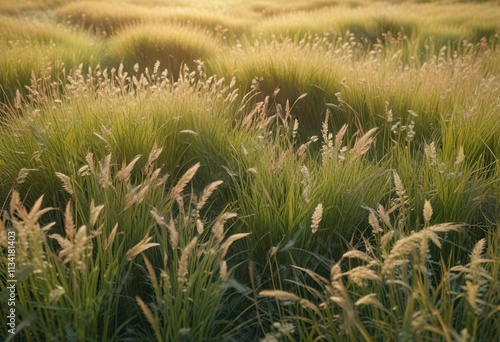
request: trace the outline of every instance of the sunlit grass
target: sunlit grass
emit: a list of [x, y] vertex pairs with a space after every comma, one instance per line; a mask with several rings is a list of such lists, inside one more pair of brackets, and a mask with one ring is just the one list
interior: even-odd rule
[[[498, 16], [500, 9], [495, 2], [382, 2], [339, 0], [246, 1], [158, 0], [115, 2], [81, 1], [9, 2], [0, 4], [0, 79], [2, 87], [0, 133], [0, 263], [8, 264], [7, 232], [16, 231], [17, 339], [117, 341], [125, 340], [328, 341], [416, 340], [489, 341], [499, 335], [500, 311], [499, 277], [500, 155]], [[0, 302], [7, 303], [6, 267], [1, 267]], [[1, 305], [2, 316], [7, 316], [7, 305]]]

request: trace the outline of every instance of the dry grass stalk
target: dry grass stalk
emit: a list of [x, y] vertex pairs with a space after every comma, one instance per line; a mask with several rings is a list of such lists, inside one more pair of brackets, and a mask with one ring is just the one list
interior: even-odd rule
[[143, 254], [142, 255], [143, 259], [145, 263], [147, 269], [152, 285], [153, 289], [154, 289], [156, 294], [159, 295], [160, 293], [159, 285], [157, 275], [156, 277], [156, 273], [151, 263], [147, 257]]
[[110, 187], [112, 186], [111, 177], [111, 154], [108, 154], [105, 158], [103, 162], [99, 162], [100, 169], [99, 176], [99, 181], [100, 185], [104, 188]]
[[139, 159], [140, 159], [141, 155], [138, 155], [127, 165], [124, 164], [121, 169], [116, 175], [118, 179], [128, 183], [130, 180], [130, 176], [134, 166]]
[[154, 328], [158, 326], [158, 321], [157, 317], [155, 317], [151, 311], [141, 298], [138, 296], [136, 296], [136, 300], [139, 306], [143, 312], [150, 325]]
[[323, 207], [322, 203], [319, 203], [315, 208], [315, 209], [312, 216], [311, 230], [313, 234], [316, 233], [319, 227], [319, 225], [322, 219], [323, 213]]
[[212, 233], [214, 236], [217, 243], [220, 244], [222, 241], [224, 237], [224, 226], [227, 220], [228, 220], [232, 218], [237, 217], [237, 213], [227, 212], [220, 216], [215, 223], [212, 229]]
[[182, 193], [187, 183], [189, 183], [196, 173], [200, 166], [200, 163], [196, 163], [196, 164], [189, 169], [188, 169], [175, 186], [171, 191], [170, 194], [170, 198], [172, 199], [176, 199], [181, 196]]
[[443, 233], [458, 230], [462, 225], [458, 224], [446, 223], [436, 225], [411, 234], [411, 235], [400, 239], [394, 244], [389, 254], [385, 260], [382, 266], [381, 272], [383, 276], [389, 275], [398, 264], [400, 264], [401, 259], [407, 260], [407, 256], [421, 248], [427, 244], [427, 239], [431, 239], [439, 248], [441, 245], [437, 233]]
[[104, 250], [106, 251], [113, 243], [117, 233], [118, 225], [116, 223], [110, 234], [104, 241]]
[[197, 237], [194, 237], [190, 242], [184, 249], [182, 252], [182, 254], [181, 258], [179, 262], [178, 277], [177, 279], [180, 284], [184, 284], [187, 282], [188, 266], [188, 260], [192, 250], [193, 250], [197, 243], [198, 242]]
[[268, 297], [283, 301], [289, 301], [296, 302], [300, 301], [301, 298], [294, 294], [286, 291], [278, 290], [264, 290], [259, 293], [259, 296], [264, 297]]
[[382, 310], [385, 310], [384, 306], [381, 303], [377, 298], [377, 294], [373, 293], [367, 295], [362, 297], [356, 301], [354, 305], [356, 306], [369, 305], [373, 305], [377, 307]]
[[73, 195], [74, 193], [73, 186], [72, 186], [70, 177], [64, 174], [59, 172], [55, 172], [55, 174], [61, 181], [63, 185], [63, 188], [68, 194]]
[[226, 281], [228, 278], [227, 262], [224, 260], [222, 260], [220, 264], [220, 278], [222, 281]]
[[64, 225], [66, 236], [69, 240], [72, 240], [74, 236], [75, 230], [74, 222], [73, 217], [71, 206], [71, 201], [68, 201], [65, 211], [64, 217], [64, 221], [65, 225]]
[[433, 212], [432, 207], [429, 201], [427, 199], [424, 204], [423, 214], [424, 218], [424, 223], [425, 227], [429, 227], [428, 226], [432, 217]]
[[369, 268], [365, 266], [359, 266], [352, 269], [345, 273], [349, 278], [352, 282], [359, 286], [359, 287], [364, 288], [367, 286], [367, 281], [381, 282], [381, 278], [376, 272]]
[[96, 207], [94, 203], [94, 200], [92, 200], [90, 206], [90, 213], [89, 226], [92, 227], [96, 224], [98, 218], [100, 213], [104, 207], [104, 205], [100, 205]]
[[132, 260], [133, 258], [148, 249], [155, 246], [159, 246], [161, 244], [157, 243], [152, 243], [148, 242], [153, 238], [151, 237], [146, 237], [137, 244], [128, 250], [125, 255], [125, 260], [128, 261]]
[[203, 234], [204, 230], [204, 224], [202, 220], [198, 218], [196, 221], [196, 228], [199, 235]]
[[21, 168], [21, 169], [19, 172], [15, 182], [18, 184], [23, 184], [31, 171], [36, 171], [39, 169], [35, 169]]
[[164, 222], [164, 217], [160, 215], [156, 208], [152, 207], [152, 208], [150, 211], [150, 213], [157, 224], [163, 227], [167, 227], [167, 225], [165, 221]]
[[372, 228], [372, 234], [377, 234], [383, 231], [381, 227], [380, 226], [378, 218], [376, 216], [373, 211], [370, 211], [368, 221], [369, 223]]
[[362, 138], [357, 139], [353, 147], [350, 152], [350, 161], [353, 161], [357, 159], [366, 153], [367, 153], [371, 145], [375, 140], [373, 136], [377, 130], [379, 128], [372, 128], [361, 137]]
[[379, 203], [377, 212], [382, 221], [386, 226], [392, 230], [393, 228], [389, 214], [384, 208], [381, 204], [380, 205]]
[[60, 244], [61, 248], [58, 254], [59, 258], [63, 261], [64, 264], [71, 262], [73, 262], [76, 269], [86, 269], [85, 259], [91, 255], [93, 246], [92, 245], [92, 236], [87, 235], [87, 227], [84, 225], [79, 228], [72, 240], [67, 239], [58, 234], [49, 235], [49, 237], [56, 240]]
[[461, 164], [465, 159], [464, 149], [461, 145], [457, 153], [456, 160], [455, 159], [454, 165], [457, 166]]
[[177, 247], [178, 245], [178, 232], [175, 226], [175, 223], [172, 216], [170, 216], [170, 220], [168, 225], [167, 227], [169, 234], [169, 238], [171, 246], [171, 247], [174, 251]]
[[198, 202], [196, 208], [197, 212], [199, 212], [204, 206], [209, 198], [217, 188], [219, 185], [223, 183], [224, 182], [220, 180], [211, 183], [204, 189]]
[[149, 175], [152, 170], [153, 166], [155, 162], [159, 157], [163, 149], [164, 148], [158, 148], [155, 146], [150, 153], [148, 157], [148, 160], [145, 165], [143, 169], [144, 173], [148, 175]]
[[321, 316], [321, 313], [318, 307], [307, 299], [301, 299], [299, 302], [299, 303], [303, 308], [311, 310], [317, 314], [319, 316]]
[[221, 249], [221, 256], [223, 259], [226, 255], [230, 246], [234, 242], [251, 234], [252, 233], [239, 233], [237, 234], [232, 235], [222, 244]]

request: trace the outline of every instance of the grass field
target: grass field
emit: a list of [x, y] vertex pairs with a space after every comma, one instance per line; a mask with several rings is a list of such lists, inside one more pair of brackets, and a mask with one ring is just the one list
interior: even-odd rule
[[499, 1], [238, 0], [16, 1], [0, 1], [0, 265], [1, 338], [10, 341], [492, 341], [500, 334], [500, 5]]

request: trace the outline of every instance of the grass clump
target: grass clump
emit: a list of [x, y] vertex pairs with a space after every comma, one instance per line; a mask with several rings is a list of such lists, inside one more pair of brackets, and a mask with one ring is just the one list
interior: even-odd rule
[[0, 76], [0, 102], [13, 101], [18, 90], [21, 94], [26, 94], [26, 86], [29, 86], [33, 78], [54, 78], [64, 70], [76, 69], [82, 62], [87, 66], [102, 57], [100, 41], [85, 33], [71, 30], [54, 24], [20, 19], [0, 18], [0, 26], [2, 30], [0, 37], [0, 44], [3, 53], [0, 57], [0, 66], [3, 71]]
[[178, 25], [150, 24], [148, 25], [138, 25], [125, 29], [113, 37], [109, 42], [108, 55], [113, 62], [124, 62], [126, 70], [131, 70], [136, 63], [142, 67], [147, 67], [151, 68], [158, 62], [171, 73], [174, 81], [178, 80], [181, 70], [181, 66], [186, 65], [192, 69], [195, 67], [195, 60], [204, 60], [217, 54], [217, 42], [209, 32], [196, 29], [183, 27]]

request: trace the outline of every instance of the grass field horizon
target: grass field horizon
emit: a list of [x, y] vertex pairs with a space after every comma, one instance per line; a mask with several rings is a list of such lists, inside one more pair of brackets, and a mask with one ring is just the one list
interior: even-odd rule
[[496, 1], [241, 0], [181, 1], [6, 0], [0, 3], [0, 266], [1, 338], [7, 341], [348, 341], [494, 341], [500, 333], [500, 131], [500, 4]]

